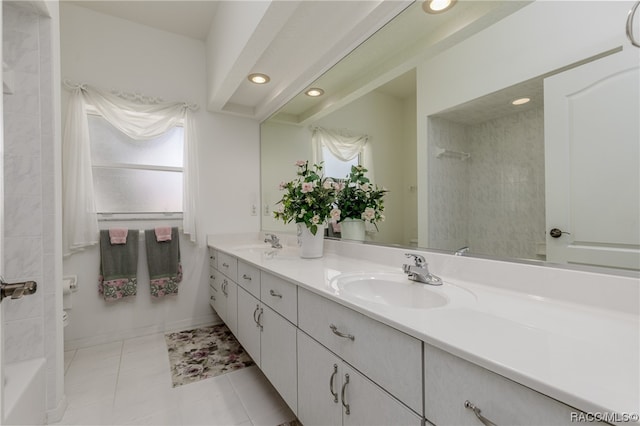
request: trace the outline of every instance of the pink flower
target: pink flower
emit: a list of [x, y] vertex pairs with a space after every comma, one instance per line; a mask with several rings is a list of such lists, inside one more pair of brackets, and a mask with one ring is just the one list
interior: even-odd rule
[[279, 189], [282, 190], [286, 189], [286, 187], [287, 183], [285, 181], [281, 181], [279, 184]]
[[314, 187], [314, 186], [313, 182], [303, 182], [302, 185], [302, 193], [308, 193], [313, 191]]
[[306, 161], [304, 160], [297, 160], [295, 163], [296, 166], [301, 167], [305, 165], [306, 163]]
[[326, 189], [331, 189], [333, 185], [333, 181], [330, 179], [326, 179], [323, 184], [323, 188]]
[[365, 192], [370, 190], [370, 185], [368, 183], [364, 183], [360, 185], [360, 189], [364, 191], [365, 191]]
[[336, 191], [340, 191], [343, 190], [345, 186], [344, 183], [340, 182], [335, 182], [334, 181], [333, 186]]

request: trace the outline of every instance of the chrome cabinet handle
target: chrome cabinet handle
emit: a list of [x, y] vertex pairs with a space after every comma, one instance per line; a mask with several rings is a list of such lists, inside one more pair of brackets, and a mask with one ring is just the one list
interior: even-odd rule
[[346, 399], [345, 394], [347, 384], [348, 386], [349, 380], [349, 374], [345, 374], [345, 381], [342, 387], [341, 394], [342, 404], [345, 409], [345, 414], [348, 415], [350, 414], [350, 405], [346, 403]]
[[634, 17], [636, 10], [640, 5], [640, 1], [637, 1], [634, 5], [629, 11], [626, 23], [626, 34], [633, 46], [640, 47], [640, 42], [635, 39], [633, 35], [633, 26]]
[[261, 306], [257, 305], [255, 310], [254, 311], [253, 315], [254, 323], [255, 321], [257, 328], [259, 325], [257, 318], [256, 320], [256, 315], [258, 312]]
[[211, 300], [215, 301], [215, 299], [216, 301], [215, 296], [211, 295], [213, 296], [210, 296], [210, 300]]
[[263, 313], [263, 309], [260, 309], [260, 311], [257, 318], [257, 324], [260, 329], [260, 331], [263, 331], [263, 325], [261, 324], [261, 320]]
[[337, 327], [333, 324], [331, 324], [330, 327], [331, 331], [336, 335], [340, 337], [349, 339], [353, 341], [355, 340], [355, 336], [345, 333], [338, 331]]
[[227, 288], [228, 284], [228, 281], [225, 279], [223, 282], [222, 287], [222, 291], [225, 296], [228, 296]]
[[464, 403], [464, 407], [468, 409], [471, 409], [483, 425], [488, 426], [497, 426], [497, 425], [485, 417], [481, 414], [481, 410], [468, 400], [467, 399]]
[[334, 403], [338, 403], [338, 393], [333, 391], [334, 383], [334, 379], [338, 372], [338, 368], [337, 364], [333, 364], [333, 372], [330, 377], [330, 381], [329, 385], [330, 389], [330, 392], [334, 399]]
[[272, 289], [271, 289], [269, 293], [271, 296], [281, 298], [281, 300], [283, 296]]
[[247, 280], [251, 281], [252, 279], [252, 277], [247, 275], [248, 274], [243, 274], [242, 278], [246, 280]]
[[230, 267], [229, 266], [229, 264], [228, 264], [224, 262], [223, 262], [222, 266], [226, 268]]

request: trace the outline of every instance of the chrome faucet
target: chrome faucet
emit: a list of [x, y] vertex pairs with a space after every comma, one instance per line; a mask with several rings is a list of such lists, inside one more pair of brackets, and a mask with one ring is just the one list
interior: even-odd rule
[[404, 273], [408, 274], [409, 279], [417, 282], [437, 286], [444, 284], [441, 278], [430, 273], [428, 269], [428, 265], [424, 257], [420, 255], [410, 253], [406, 253], [405, 256], [414, 259], [414, 265], [404, 264], [403, 269]]
[[454, 255], [457, 256], [464, 256], [465, 252], [466, 253], [471, 249], [467, 246], [465, 246], [455, 251]]
[[272, 248], [279, 249], [283, 248], [282, 247], [278, 237], [274, 234], [266, 234], [265, 237], [266, 237], [264, 241], [266, 243], [270, 243]]

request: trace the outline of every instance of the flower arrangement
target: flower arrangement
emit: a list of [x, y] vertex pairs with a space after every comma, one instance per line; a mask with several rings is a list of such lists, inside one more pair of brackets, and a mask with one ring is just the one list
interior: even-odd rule
[[377, 227], [377, 222], [382, 222], [385, 218], [383, 214], [384, 208], [383, 196], [388, 190], [373, 185], [365, 175], [368, 170], [359, 165], [351, 167], [351, 171], [347, 178], [344, 182], [340, 183], [336, 197], [336, 205], [339, 211], [338, 216], [339, 220], [350, 219], [361, 219], [372, 224]]
[[309, 165], [309, 161], [299, 160], [294, 164], [298, 167], [297, 178], [289, 182], [280, 183], [280, 189], [286, 191], [281, 200], [276, 203], [282, 205], [279, 209], [274, 211], [274, 217], [288, 223], [292, 222], [305, 224], [313, 235], [317, 233], [319, 225], [324, 223], [329, 217], [336, 218], [336, 211], [333, 207], [337, 185], [331, 178], [325, 178], [322, 173], [324, 163]]

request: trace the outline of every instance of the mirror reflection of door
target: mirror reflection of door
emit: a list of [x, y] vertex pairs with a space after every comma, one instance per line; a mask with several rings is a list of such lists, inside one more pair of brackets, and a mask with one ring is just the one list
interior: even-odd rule
[[[545, 79], [545, 127], [547, 258], [550, 262], [593, 265], [640, 270], [640, 231], [638, 221], [640, 214], [640, 50], [629, 47], [620, 52]], [[554, 228], [567, 232], [553, 238], [548, 232]]]

